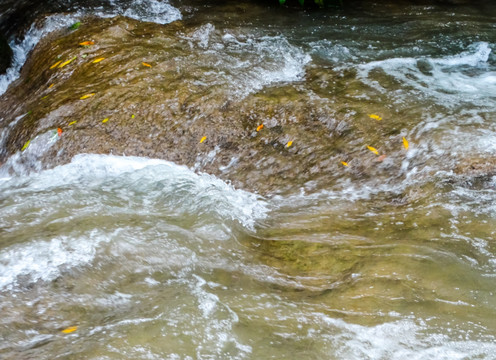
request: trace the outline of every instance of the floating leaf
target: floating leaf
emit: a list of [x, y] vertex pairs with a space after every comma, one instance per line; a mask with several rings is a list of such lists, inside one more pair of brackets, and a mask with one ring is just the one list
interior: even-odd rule
[[77, 330], [78, 327], [77, 326], [73, 326], [62, 330], [62, 333], [68, 334], [73, 332]]
[[403, 142], [404, 148], [408, 150], [409, 146], [409, 144], [406, 138], [404, 137], [402, 138]]
[[102, 123], [106, 123], [109, 119], [110, 118], [106, 118], [102, 120]]
[[369, 146], [366, 147], [372, 152], [377, 155], [379, 155], [378, 150], [373, 147]]
[[294, 141], [290, 141], [286, 144], [286, 148], [287, 146], [288, 148], [292, 146], [293, 142]]
[[28, 140], [21, 149], [21, 151], [23, 151], [28, 148], [30, 144], [30, 140]]
[[81, 100], [83, 100], [91, 97], [95, 95], [95, 93], [89, 93], [91, 94], [86, 94], [80, 97]]
[[76, 30], [80, 27], [81, 23], [82, 22], [77, 22], [72, 25], [70, 27], [71, 30]]
[[60, 138], [62, 134], [62, 132], [63, 132], [61, 128], [57, 128], [57, 133]]
[[77, 121], [73, 121], [69, 123], [68, 126], [69, 126], [73, 125], [77, 123]]
[[151, 67], [150, 68], [153, 66], [147, 63], [143, 62], [142, 63], [143, 65], [147, 67]]
[[105, 59], [104, 57], [100, 57], [102, 58], [98, 58], [91, 62], [94, 63], [98, 63]]
[[75, 56], [71, 59], [66, 61], [59, 65], [59, 68], [61, 68], [67, 65], [73, 61], [78, 57], [76, 56]]
[[347, 162], [341, 161], [341, 164], [344, 166], [348, 167], [349, 165]]
[[78, 44], [81, 46], [87, 46], [94, 45], [94, 42], [92, 41], [85, 41]]
[[382, 117], [379, 116], [374, 114], [369, 114], [368, 116], [373, 119], [377, 120], [378, 121], [382, 120]]
[[200, 141], [200, 143], [203, 143], [206, 139], [208, 137], [204, 136], [203, 136]]
[[258, 132], [262, 129], [263, 129], [264, 125], [262, 124], [260, 125], [256, 128], [257, 133]]
[[55, 63], [51, 66], [50, 67], [49, 69], [53, 69], [59, 65], [62, 61], [63, 60], [59, 60], [59, 61]]

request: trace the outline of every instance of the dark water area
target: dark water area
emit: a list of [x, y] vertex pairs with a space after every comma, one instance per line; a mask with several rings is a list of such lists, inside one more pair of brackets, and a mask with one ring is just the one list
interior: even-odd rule
[[[2, 25], [13, 51], [13, 61], [0, 82], [0, 358], [11, 359], [444, 359], [496, 359], [496, 26], [493, 2], [443, 1], [343, 1], [343, 7], [320, 10], [255, 1], [109, 1], [70, 1], [2, 3]], [[30, 6], [25, 18], [11, 15]]]

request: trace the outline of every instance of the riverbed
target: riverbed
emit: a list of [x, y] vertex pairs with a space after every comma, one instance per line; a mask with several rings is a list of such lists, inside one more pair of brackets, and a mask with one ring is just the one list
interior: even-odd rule
[[[373, 4], [342, 8], [303, 10], [242, 1], [222, 2], [140, 0], [132, 2], [110, 1], [99, 7], [89, 2], [70, 2], [65, 12], [47, 14], [30, 28], [23, 39], [11, 39], [16, 61], [1, 79], [0, 152], [4, 162], [0, 168], [0, 358], [13, 359], [496, 359], [496, 24], [492, 5], [461, 6]], [[61, 62], [77, 55], [77, 60], [61, 69], [47, 69], [60, 58]], [[95, 47], [77, 47], [79, 39], [95, 40]], [[79, 30], [66, 30], [79, 20]]]

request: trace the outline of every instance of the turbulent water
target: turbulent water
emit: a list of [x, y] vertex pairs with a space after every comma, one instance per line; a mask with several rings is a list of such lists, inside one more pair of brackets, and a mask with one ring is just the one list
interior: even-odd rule
[[[40, 133], [26, 150], [12, 155], [0, 169], [0, 358], [14, 359], [496, 359], [496, 25], [493, 7], [462, 7], [369, 5], [345, 10], [300, 11], [251, 3], [228, 4], [150, 0], [120, 2], [116, 0], [97, 6], [69, 1], [67, 13], [53, 14], [32, 26], [23, 40], [11, 39], [16, 62], [0, 80], [2, 94], [12, 84], [36, 43], [50, 33], [88, 16], [111, 17], [120, 15], [165, 26], [184, 17], [197, 23], [197, 30], [176, 40], [184, 46], [201, 51], [176, 59], [178, 69], [184, 61], [195, 70], [190, 85], [219, 89], [228, 97], [243, 99], [261, 93], [270, 101], [279, 97], [306, 97], [335, 108], [345, 135], [335, 146], [344, 148], [341, 158], [333, 153], [331, 170], [302, 185], [297, 176], [281, 191], [273, 190], [262, 195], [242, 190], [216, 177], [163, 160], [110, 155], [78, 154], [70, 163], [44, 171], [39, 158], [59, 141], [56, 130]], [[0, 131], [0, 155], [9, 133], [27, 114], [18, 116]], [[325, 148], [314, 148], [308, 155], [309, 163]], [[277, 123], [277, 115], [267, 114], [263, 124]], [[377, 146], [380, 157], [367, 150], [364, 145]], [[305, 147], [295, 134], [293, 148]], [[226, 169], [241, 160], [234, 156]], [[367, 114], [377, 114], [382, 120], [371, 119]], [[333, 119], [322, 118], [321, 123], [333, 123]], [[214, 159], [219, 148], [207, 155]]]

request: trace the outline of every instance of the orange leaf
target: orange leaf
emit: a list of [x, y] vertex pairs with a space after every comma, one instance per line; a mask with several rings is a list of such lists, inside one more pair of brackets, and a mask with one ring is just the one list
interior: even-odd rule
[[61, 59], [60, 61], [59, 61], [55, 63], [51, 66], [50, 65], [50, 69], [52, 69], [58, 66], [62, 61]]
[[264, 125], [262, 124], [260, 125], [256, 128], [257, 133], [258, 132], [262, 129], [263, 129]]
[[379, 155], [378, 150], [373, 147], [369, 146], [366, 147], [372, 152], [377, 155]]
[[89, 93], [91, 94], [86, 94], [80, 97], [81, 101], [82, 100], [86, 99], [95, 95], [95, 93]]
[[61, 128], [57, 128], [57, 133], [60, 138], [62, 134], [62, 132], [63, 132]]
[[403, 142], [404, 148], [408, 150], [409, 146], [409, 144], [406, 138], [404, 137], [402, 138]]
[[73, 332], [77, 330], [77, 326], [73, 326], [62, 330], [62, 333], [68, 334]]
[[344, 166], [348, 167], [349, 165], [347, 162], [341, 161], [341, 164]]
[[151, 67], [150, 68], [153, 66], [147, 63], [143, 62], [142, 63], [143, 65], [147, 67]]
[[85, 41], [78, 44], [81, 46], [87, 46], [94, 45], [94, 42], [92, 41]]

